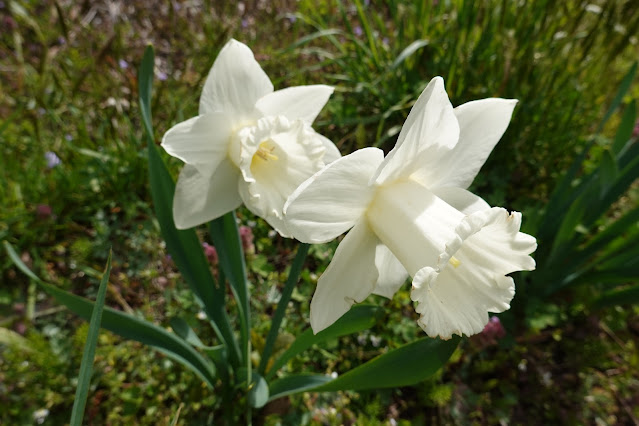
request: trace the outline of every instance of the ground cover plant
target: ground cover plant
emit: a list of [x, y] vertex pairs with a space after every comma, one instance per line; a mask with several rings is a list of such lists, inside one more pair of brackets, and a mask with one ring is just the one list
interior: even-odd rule
[[[156, 9], [135, 2], [2, 2], [0, 105], [1, 172], [0, 238], [12, 244], [22, 262], [55, 286], [95, 301], [110, 246], [114, 249], [106, 305], [168, 328], [171, 318], [182, 316], [205, 343], [216, 339], [168, 253], [153, 209], [142, 119], [138, 111], [138, 72], [147, 42], [156, 48], [152, 111], [156, 141], [172, 125], [196, 115], [199, 92], [214, 58], [231, 36], [249, 45], [276, 87], [324, 83], [336, 86], [335, 94], [316, 121], [315, 129], [335, 142], [343, 155], [370, 144], [390, 150], [412, 105], [432, 76], [443, 75], [453, 105], [491, 96], [520, 99], [510, 127], [471, 188], [492, 204], [524, 212], [523, 230], [539, 237], [538, 270], [519, 277], [513, 308], [479, 336], [463, 340], [444, 369], [418, 385], [377, 391], [302, 394], [277, 400], [253, 416], [260, 422], [323, 424], [408, 422], [412, 423], [577, 422], [630, 423], [637, 418], [637, 361], [636, 258], [637, 215], [635, 100], [637, 91], [631, 67], [638, 50], [635, 37], [639, 18], [634, 2], [564, 3], [557, 9], [552, 2], [386, 2], [374, 5], [367, 2], [167, 2]], [[0, 295], [2, 423], [68, 422], [88, 327], [41, 291], [3, 252]], [[173, 360], [104, 331], [100, 333], [85, 420], [92, 423], [137, 424], [214, 422], [222, 412], [221, 400], [194, 375]], [[343, 372], [420, 336], [407, 289], [388, 301], [374, 297], [368, 301], [385, 307], [383, 318], [369, 329], [330, 341], [287, 362], [286, 371]], [[256, 367], [297, 246], [275, 235], [267, 224], [243, 208], [237, 214], [243, 227], [252, 309], [251, 358]], [[281, 354], [308, 325], [309, 305], [316, 284], [338, 244], [312, 245], [282, 323], [284, 331], [273, 344], [273, 354]], [[221, 272], [219, 253], [208, 244], [202, 248], [215, 276]], [[172, 177], [177, 177], [181, 163], [164, 156]], [[206, 242], [211, 230], [202, 228], [197, 235]]]

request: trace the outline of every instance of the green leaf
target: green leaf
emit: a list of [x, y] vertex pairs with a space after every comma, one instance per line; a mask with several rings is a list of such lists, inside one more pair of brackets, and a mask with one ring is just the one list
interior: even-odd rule
[[207, 348], [207, 346], [203, 344], [199, 338], [196, 334], [184, 319], [177, 317], [170, 319], [170, 326], [176, 334], [183, 339], [188, 343], [195, 347], [202, 349]]
[[619, 290], [610, 291], [605, 293], [594, 301], [594, 308], [603, 308], [611, 306], [624, 305], [630, 305], [639, 303], [639, 284], [631, 287]]
[[153, 128], [152, 125], [151, 104], [150, 102], [151, 98], [154, 69], [154, 50], [152, 45], [148, 45], [145, 50], [138, 75], [139, 93], [139, 100], [143, 123], [149, 139], [154, 140]]
[[333, 380], [313, 390], [318, 391], [359, 390], [406, 386], [416, 384], [431, 376], [446, 363], [458, 345], [460, 338], [456, 337], [446, 341], [438, 339], [424, 338], [390, 351], [375, 358], [358, 367], [339, 376]]
[[622, 81], [616, 95], [604, 117], [598, 127], [596, 133], [602, 132], [601, 131], [608, 120], [619, 106], [632, 84], [636, 74], [637, 70], [638, 62], [634, 62], [630, 69]]
[[[106, 307], [103, 312], [102, 327], [128, 339], [134, 340], [153, 347], [159, 351], [172, 358], [194, 371], [203, 381], [213, 388], [215, 381], [215, 369], [206, 359], [180, 338], [160, 327], [130, 315]], [[23, 263], [11, 245], [5, 241], [4, 246], [9, 256], [16, 266], [32, 279], [45, 291], [76, 314], [88, 321], [92, 315], [94, 303], [88, 300], [64, 291], [42, 281]]]
[[292, 344], [273, 364], [265, 376], [269, 381], [274, 375], [287, 361], [314, 345], [327, 340], [354, 333], [372, 327], [382, 315], [383, 311], [381, 307], [373, 305], [356, 305], [332, 325], [326, 329], [315, 335], [310, 328], [301, 334]]
[[632, 135], [636, 121], [637, 111], [636, 101], [632, 100], [627, 106], [622, 117], [621, 123], [618, 128], [612, 147], [613, 152], [616, 154], [620, 153]]
[[314, 389], [333, 380], [330, 376], [325, 375], [303, 374], [292, 375], [273, 381], [269, 387], [270, 394], [269, 401], [289, 395]]
[[250, 309], [248, 295], [248, 286], [246, 268], [243, 250], [236, 219], [235, 213], [232, 211], [219, 218], [214, 220], [209, 223], [209, 229], [213, 243], [217, 250], [219, 261], [219, 265], [224, 275], [229, 281], [232, 290], [235, 297], [238, 302], [238, 308], [240, 316], [241, 338], [244, 357], [240, 358], [247, 362], [249, 357], [250, 313]]
[[585, 224], [589, 227], [599, 218], [609, 210], [611, 205], [621, 197], [627, 190], [639, 177], [639, 157], [637, 157], [619, 171], [614, 180], [598, 200], [590, 205], [585, 213]]
[[186, 282], [210, 319], [217, 335], [223, 343], [229, 347], [230, 361], [238, 366], [240, 361], [239, 349], [224, 306], [224, 288], [216, 283], [213, 277], [199, 240], [194, 230], [176, 230], [172, 214], [175, 184], [166, 166], [159, 153], [154, 141], [151, 117], [151, 96], [153, 72], [153, 48], [149, 45], [145, 51], [139, 74], [139, 92], [141, 111], [147, 135], [148, 143], [149, 178], [154, 208], [167, 249]]
[[207, 315], [212, 320], [217, 336], [229, 347], [231, 363], [239, 364], [239, 348], [231, 330], [230, 323], [223, 304], [223, 296], [224, 288], [216, 283], [212, 275], [200, 242], [194, 230], [179, 230], [175, 228], [173, 220], [172, 209], [173, 197], [175, 185], [164, 164], [155, 145], [150, 143], [148, 147], [150, 182], [155, 211], [167, 249], [186, 282], [194, 293]]
[[19, 350], [23, 352], [32, 352], [33, 350], [30, 345], [29, 340], [24, 337], [18, 333], [12, 330], [0, 326], [0, 344], [14, 347]]
[[625, 233], [635, 227], [639, 220], [639, 206], [637, 206], [600, 232], [585, 245], [575, 256], [571, 261], [577, 265], [581, 265], [589, 261], [598, 252], [603, 249], [614, 240], [618, 238], [623, 237]]
[[599, 167], [600, 171], [600, 196], [603, 198], [607, 192], [612, 186], [615, 182], [619, 174], [619, 172], [613, 153], [609, 150], [605, 150], [602, 155], [601, 163]]
[[284, 52], [290, 51], [298, 47], [306, 44], [315, 39], [323, 37], [334, 37], [332, 36], [343, 34], [343, 31], [338, 29], [325, 29], [318, 31], [305, 36], [299, 39], [295, 42], [290, 45]]
[[170, 323], [174, 332], [188, 343], [195, 347], [200, 349], [208, 355], [218, 368], [219, 373], [227, 368], [226, 361], [226, 350], [224, 345], [212, 346], [205, 346], [186, 321], [181, 318], [176, 317], [171, 319]]
[[391, 65], [391, 69], [396, 69], [399, 65], [416, 52], [420, 49], [428, 45], [430, 41], [423, 39], [419, 40], [415, 40], [402, 51], [397, 57]]
[[270, 329], [263, 350], [258, 370], [260, 373], [264, 373], [265, 370], [272, 353], [272, 350], [278, 335], [282, 320], [284, 316], [296, 284], [299, 280], [299, 276], [302, 270], [309, 248], [309, 244], [300, 244], [297, 251], [295, 258], [291, 266], [287, 280], [272, 320]]
[[98, 291], [95, 303], [93, 307], [90, 322], [87, 338], [83, 354], [76, 392], [70, 422], [70, 426], [81, 426], [89, 390], [92, 370], [102, 317], [107, 287], [111, 269], [111, 263], [112, 253], [109, 252], [107, 263]]
[[265, 379], [257, 372], [253, 372], [253, 382], [248, 394], [249, 405], [254, 408], [261, 408], [268, 402], [269, 398], [269, 388], [267, 383]]

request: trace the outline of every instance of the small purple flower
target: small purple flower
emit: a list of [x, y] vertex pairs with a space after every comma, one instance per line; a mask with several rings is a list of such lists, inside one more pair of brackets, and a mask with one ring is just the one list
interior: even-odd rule
[[123, 69], [127, 69], [129, 65], [127, 61], [123, 59], [119, 59], [118, 63], [120, 68]]
[[354, 27], [353, 31], [355, 35], [359, 37], [360, 36], [363, 34], [363, 30], [362, 30], [361, 26], [357, 25], [359, 26]]
[[48, 151], [46, 152], [45, 153], [45, 158], [47, 162], [47, 169], [51, 169], [61, 164], [61, 160], [60, 159], [54, 152]]
[[635, 137], [639, 136], [639, 120], [637, 120], [634, 127], [632, 134], [633, 137]]
[[288, 16], [287, 14], [287, 19], [288, 19], [290, 23], [294, 23], [298, 20], [297, 19], [296, 15], [290, 14]]
[[242, 18], [241, 23], [242, 28], [246, 29], [249, 25], [249, 23], [248, 19], [243, 19]]
[[158, 71], [155, 73], [158, 80], [163, 81], [167, 80], [168, 78], [167, 74], [165, 72], [161, 71]]
[[72, 142], [73, 138], [71, 134], [67, 133], [66, 135], [65, 133], [65, 140], [70, 142], [71, 140]]

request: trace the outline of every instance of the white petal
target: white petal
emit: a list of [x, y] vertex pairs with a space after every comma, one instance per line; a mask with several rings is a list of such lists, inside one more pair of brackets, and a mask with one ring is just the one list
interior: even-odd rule
[[173, 212], [175, 225], [179, 229], [187, 229], [207, 222], [221, 216], [230, 211], [240, 206], [242, 202], [237, 189], [237, 184], [240, 173], [230, 160], [226, 159], [220, 163], [211, 177], [202, 174], [193, 166], [186, 164], [179, 175], [173, 202]]
[[373, 189], [368, 186], [368, 182], [376, 169], [383, 159], [383, 152], [376, 148], [364, 148], [337, 160], [315, 174], [299, 186], [289, 198], [284, 207], [284, 212], [288, 225], [289, 230], [295, 238], [303, 242], [312, 243], [318, 243], [330, 241], [351, 228], [362, 216], [373, 195]]
[[431, 186], [453, 186], [463, 188], [468, 188], [507, 128], [517, 101], [508, 99], [489, 98], [466, 103], [455, 108], [454, 113], [458, 120], [460, 128], [459, 141], [452, 151], [443, 158], [439, 174], [433, 176]]
[[239, 191], [245, 205], [255, 214], [263, 218], [284, 237], [291, 237], [283, 221], [283, 208], [287, 199], [299, 185], [324, 166], [323, 158], [326, 150], [321, 136], [314, 132], [310, 125], [300, 120], [291, 122], [281, 115], [274, 117], [264, 117], [257, 121], [257, 125], [239, 130], [238, 137], [241, 146], [239, 157], [236, 162], [242, 173], [242, 179], [239, 184]]
[[456, 236], [455, 227], [461, 222], [464, 217], [462, 213], [439, 198], [427, 188], [419, 183], [409, 179], [380, 187], [375, 193], [373, 201], [369, 204], [366, 214], [371, 228], [381, 241], [385, 244], [412, 276], [425, 266], [435, 265], [441, 253], [446, 248], [446, 243]]
[[273, 116], [282, 115], [286, 117], [290, 120], [300, 119], [311, 125], [334, 91], [333, 87], [322, 85], [310, 85], [308, 86], [299, 86], [282, 89], [266, 95], [257, 101], [256, 106], [259, 111], [265, 116]]
[[329, 164], [335, 161], [341, 157], [341, 153], [332, 141], [327, 138], [323, 136], [318, 134], [319, 138], [323, 144], [325, 149], [323, 160], [325, 164]]
[[391, 299], [393, 296], [409, 276], [406, 270], [399, 261], [393, 254], [388, 247], [380, 242], [377, 246], [375, 259], [375, 263], [379, 276], [374, 289], [373, 293]]
[[353, 304], [361, 302], [371, 294], [377, 281], [378, 275], [375, 265], [376, 248], [379, 242], [368, 226], [365, 220], [361, 220], [353, 228], [339, 245], [330, 264], [318, 281], [317, 287], [311, 303], [310, 316], [312, 328], [315, 334], [328, 327], [348, 311]]
[[180, 159], [188, 164], [194, 165], [201, 173], [210, 175], [217, 166], [227, 155], [231, 131], [228, 116], [222, 113], [210, 113], [189, 119], [174, 126], [165, 133], [162, 142], [162, 146], [168, 154]]
[[230, 114], [235, 123], [253, 120], [255, 116], [255, 104], [260, 98], [269, 93], [273, 92], [273, 86], [268, 77], [257, 62], [251, 50], [245, 45], [232, 38], [222, 49], [214, 63], [205, 83], [200, 100], [200, 114], [211, 112], [225, 112]]
[[535, 269], [534, 260], [529, 255], [536, 247], [535, 238], [520, 232], [521, 214], [517, 213], [508, 214], [506, 210], [499, 208], [491, 208], [466, 217], [456, 228], [457, 236], [450, 241], [435, 267], [425, 267], [414, 275], [411, 298], [418, 303], [416, 310], [421, 316], [418, 323], [430, 337], [438, 336], [448, 340], [454, 334], [472, 335], [481, 332], [488, 321], [488, 312], [501, 312], [508, 309], [515, 292], [513, 279], [505, 275], [515, 271]]
[[443, 187], [439, 188], [430, 188], [433, 193], [458, 210], [467, 215], [469, 215], [478, 211], [490, 209], [490, 205], [480, 197], [464, 189], [453, 187]]
[[387, 156], [373, 178], [377, 184], [387, 183], [402, 178], [406, 178], [417, 172], [426, 175], [425, 178], [440, 171], [439, 161], [457, 142], [459, 135], [459, 126], [446, 92], [441, 77], [435, 77], [429, 84], [420, 96], [411, 111], [402, 129], [396, 145]]

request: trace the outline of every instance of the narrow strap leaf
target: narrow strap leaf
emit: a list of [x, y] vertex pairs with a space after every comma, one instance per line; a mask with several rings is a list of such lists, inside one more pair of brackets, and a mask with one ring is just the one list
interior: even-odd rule
[[360, 390], [413, 385], [422, 381], [429, 377], [442, 367], [448, 360], [458, 345], [460, 338], [456, 337], [446, 341], [438, 339], [424, 338], [385, 353], [315, 389], [315, 391]]
[[[159, 351], [172, 358], [191, 369], [206, 383], [213, 389], [215, 382], [215, 367], [203, 357], [196, 350], [174, 334], [160, 327], [130, 315], [105, 307], [102, 318], [102, 327], [128, 339], [134, 340], [153, 347]], [[60, 303], [85, 320], [89, 320], [93, 311], [94, 303], [84, 298], [71, 294], [43, 281], [29, 270], [19, 257], [11, 245], [5, 241], [4, 246], [9, 256], [16, 266], [36, 282], [41, 288], [52, 296]]]
[[271, 383], [269, 387], [269, 401], [289, 395], [302, 392], [316, 388], [333, 380], [330, 376], [325, 375], [307, 374], [286, 376]]
[[107, 263], [98, 291], [95, 304], [92, 311], [88, 334], [83, 354], [76, 392], [70, 422], [71, 426], [81, 426], [88, 395], [92, 370], [102, 317], [107, 287], [111, 269], [111, 261], [112, 253], [109, 252]]
[[242, 245], [234, 211], [210, 222], [209, 229], [213, 243], [217, 249], [220, 267], [224, 275], [229, 281], [234, 295], [238, 303], [238, 308], [240, 316], [240, 330], [241, 346], [240, 357], [247, 369], [250, 356], [250, 308], [248, 296], [248, 285], [245, 261]]
[[270, 380], [275, 374], [287, 361], [316, 344], [345, 335], [351, 334], [362, 330], [371, 328], [379, 319], [383, 313], [383, 308], [373, 305], [356, 305], [332, 325], [324, 330], [316, 334], [310, 329], [301, 334], [293, 343], [273, 364], [266, 375], [266, 379]]
[[219, 294], [224, 290], [218, 287], [212, 275], [198, 238], [194, 230], [177, 230], [174, 225], [172, 209], [175, 188], [175, 184], [155, 145], [151, 117], [150, 102], [152, 86], [154, 53], [152, 46], [147, 46], [139, 72], [139, 91], [141, 111], [147, 135], [148, 143], [149, 177], [154, 208], [161, 232], [172, 259], [209, 318], [219, 339], [229, 348], [230, 361], [235, 365], [239, 365], [240, 361], [239, 349], [223, 304], [224, 300]]
[[299, 279], [309, 248], [309, 244], [300, 244], [297, 251], [295, 258], [291, 266], [289, 274], [275, 313], [271, 323], [271, 327], [269, 331], [259, 365], [258, 371], [263, 374], [268, 364], [281, 324], [294, 289]]

